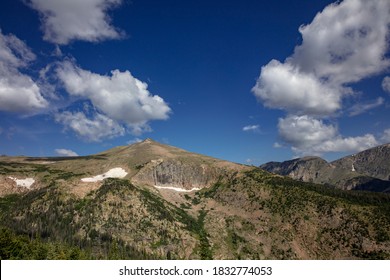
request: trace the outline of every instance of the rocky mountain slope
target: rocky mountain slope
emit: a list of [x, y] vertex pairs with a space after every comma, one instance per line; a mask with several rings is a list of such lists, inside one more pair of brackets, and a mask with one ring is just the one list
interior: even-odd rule
[[390, 143], [383, 145], [363, 151], [353, 155], [342, 158], [331, 163], [337, 168], [346, 169], [354, 169], [358, 173], [383, 180], [390, 180]]
[[281, 175], [288, 176], [294, 179], [303, 181], [329, 185], [348, 190], [364, 190], [382, 192], [390, 192], [390, 144], [386, 144], [370, 149], [366, 150], [350, 156], [345, 157], [329, 163], [321, 158], [317, 157], [305, 157], [283, 162], [270, 162], [259, 166], [264, 170]]
[[[85, 157], [61, 158], [19, 158], [1, 157], [0, 162], [0, 258], [91, 259], [312, 259], [390, 259], [390, 196], [386, 194], [344, 191], [310, 183], [302, 182], [266, 172], [259, 168], [236, 164], [192, 153], [148, 139], [140, 143], [112, 149], [102, 153]], [[322, 164], [314, 160], [313, 165]]]

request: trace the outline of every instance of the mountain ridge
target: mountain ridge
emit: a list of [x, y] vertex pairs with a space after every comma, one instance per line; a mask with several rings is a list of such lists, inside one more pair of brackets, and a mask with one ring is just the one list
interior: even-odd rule
[[388, 159], [390, 158], [390, 144], [384, 144], [370, 149], [329, 162], [319, 157], [305, 157], [282, 162], [273, 162], [265, 163], [259, 167], [270, 172], [286, 176], [303, 181], [329, 185], [348, 190], [364, 190], [384, 192], [390, 192], [390, 163]]

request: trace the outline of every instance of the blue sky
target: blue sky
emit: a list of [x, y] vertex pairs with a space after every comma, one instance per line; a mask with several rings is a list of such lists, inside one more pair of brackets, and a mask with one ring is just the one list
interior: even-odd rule
[[307, 155], [318, 155], [330, 160], [390, 141], [390, 78], [389, 47], [390, 1], [345, 0], [332, 5], [333, 1], [205, 1], [91, 0], [87, 1], [33, 0], [3, 0], [0, 6], [0, 154], [38, 156], [87, 155], [148, 138], [196, 152], [236, 162], [258, 165], [268, 161], [280, 161]]

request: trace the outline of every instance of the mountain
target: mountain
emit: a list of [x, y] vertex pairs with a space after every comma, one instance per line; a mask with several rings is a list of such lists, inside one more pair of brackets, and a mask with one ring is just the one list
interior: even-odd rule
[[333, 186], [341, 189], [352, 190], [363, 190], [381, 192], [390, 192], [390, 144], [387, 144], [366, 150], [350, 156], [345, 157], [329, 163], [323, 159], [318, 157], [308, 157], [300, 158], [283, 162], [271, 162], [261, 165], [260, 168], [273, 173], [290, 177], [294, 179], [307, 182], [311, 182]]
[[[127, 146], [117, 147], [101, 153], [84, 157], [53, 158], [0, 157], [0, 259], [276, 259], [390, 259], [390, 195], [381, 193], [344, 191], [317, 184], [303, 182], [267, 172], [259, 168], [229, 162], [190, 152], [148, 139], [142, 142]], [[322, 160], [310, 158], [312, 168], [327, 165]]]
[[357, 153], [357, 154], [345, 157], [341, 159], [334, 161], [333, 164], [338, 168], [349, 169], [347, 168], [353, 169], [358, 173], [383, 180], [390, 180], [390, 143]]

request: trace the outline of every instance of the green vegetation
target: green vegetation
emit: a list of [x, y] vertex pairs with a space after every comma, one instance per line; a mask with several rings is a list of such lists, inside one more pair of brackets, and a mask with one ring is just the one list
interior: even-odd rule
[[32, 163], [8, 162], [0, 162], [0, 174], [6, 175], [10, 175], [19, 174], [22, 176], [32, 176], [32, 174], [39, 174], [43, 181], [48, 184], [52, 183], [58, 180], [67, 180], [72, 178], [80, 177], [86, 174], [82, 173], [75, 173], [52, 168], [49, 165]]
[[212, 186], [212, 187], [205, 189], [203, 189], [201, 193], [199, 193], [202, 197], [209, 198], [214, 198], [218, 190], [224, 187], [224, 184], [220, 181], [219, 181]]
[[[38, 258], [34, 248], [39, 248], [48, 252], [39, 256], [39, 258], [71, 258], [68, 256], [90, 259], [143, 259], [176, 258], [182, 249], [166, 249], [181, 244], [177, 231], [187, 230], [199, 243], [194, 253], [203, 259], [211, 259], [212, 257], [204, 225], [205, 211], [200, 213], [197, 219], [193, 217], [186, 212], [188, 204], [183, 209], [176, 207], [155, 194], [146, 189], [136, 187], [126, 180], [116, 179], [106, 179], [100, 188], [81, 199], [65, 194], [54, 184], [46, 188], [32, 191], [23, 195], [11, 195], [0, 198], [0, 214], [3, 218], [0, 223], [9, 238], [15, 238], [18, 242], [12, 243], [18, 252], [13, 254], [5, 253], [3, 258], [9, 258], [34, 259]], [[134, 232], [130, 239], [122, 239], [130, 233]], [[155, 254], [154, 250], [162, 250], [162, 254]], [[24, 246], [15, 247], [21, 241]], [[77, 254], [74, 248], [78, 248], [81, 253]], [[177, 221], [181, 224], [182, 228], [178, 228]], [[53, 248], [59, 251], [57, 256]], [[133, 203], [141, 206], [133, 207]], [[63, 248], [70, 248], [66, 252]]]
[[67, 244], [55, 242], [43, 242], [40, 238], [36, 239], [32, 238], [27, 235], [16, 234], [7, 228], [1, 227], [0, 230], [0, 259], [4, 260], [7, 259], [20, 259], [25, 260], [30, 259], [45, 260], [68, 260], [89, 259], [93, 258], [90, 253], [75, 246], [70, 246]]
[[209, 260], [213, 259], [212, 254], [211, 248], [208, 239], [208, 235], [204, 227], [204, 221], [207, 214], [207, 211], [203, 210], [201, 210], [198, 217], [197, 224], [197, 231], [199, 238], [200, 243], [199, 246], [199, 254], [202, 260]]
[[[76, 258], [99, 259], [152, 259], [159, 258], [139, 250], [122, 240], [95, 228], [91, 219], [97, 219], [93, 216], [100, 207], [102, 196], [118, 190], [118, 183], [113, 180], [107, 180], [107, 184], [97, 191], [93, 197], [78, 199], [64, 195], [55, 185], [45, 189], [36, 190], [23, 195], [12, 195], [0, 198], [1, 223], [8, 238], [14, 237], [25, 245], [17, 247], [24, 252], [12, 255], [12, 258], [37, 259], [37, 254], [29, 249], [30, 247], [48, 251], [47, 255], [38, 255], [42, 258], [56, 258], [55, 255], [49, 255], [51, 248], [60, 248], [68, 259], [70, 253]], [[64, 251], [63, 248], [74, 248], [80, 249], [83, 254], [75, 255], [74, 250]], [[11, 255], [4, 254], [4, 259]]]
[[34, 172], [44, 172], [48, 170], [48, 168], [46, 165], [36, 164], [25, 163], [13, 162], [0, 162], [0, 174], [4, 174], [6, 175], [14, 173], [28, 174]]
[[10, 194], [12, 195], [8, 195], [2, 198], [0, 198], [0, 212], [1, 214], [6, 213], [9, 211], [20, 198], [20, 196], [16, 194]]

